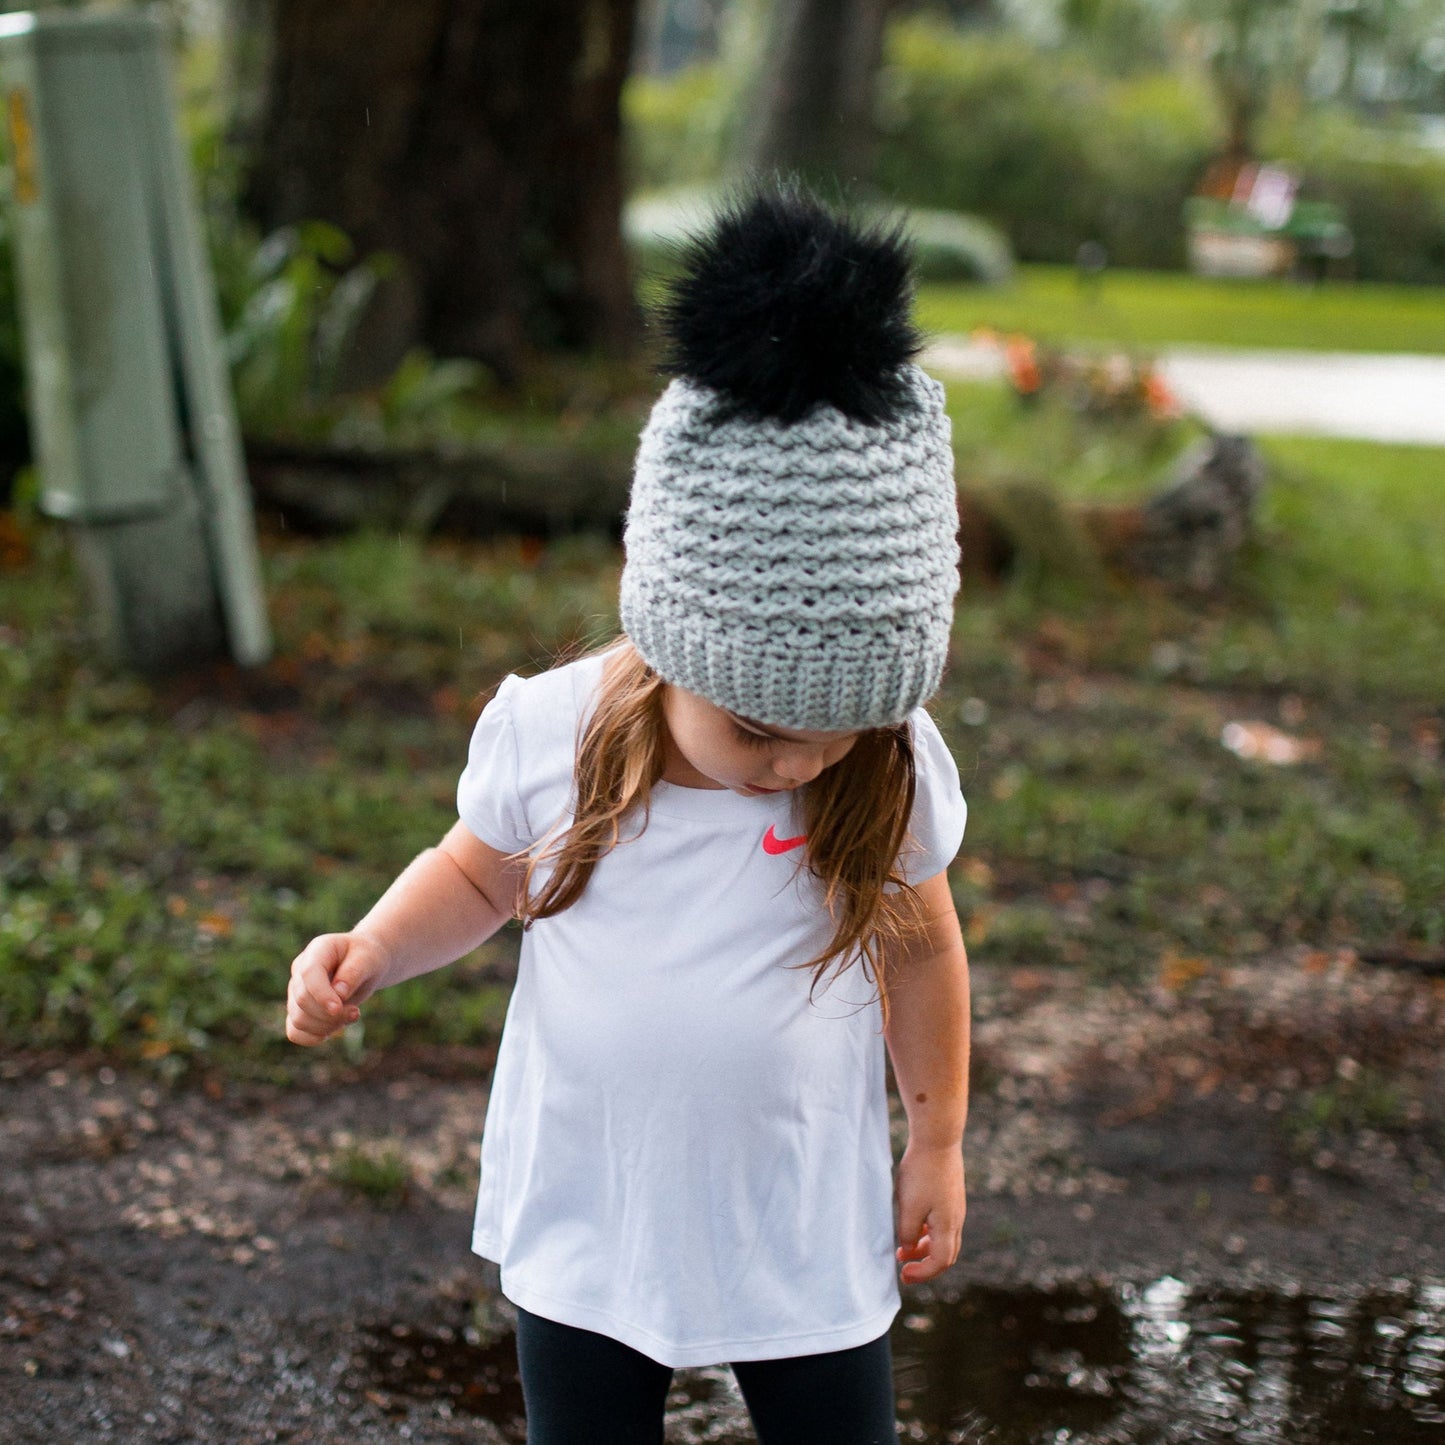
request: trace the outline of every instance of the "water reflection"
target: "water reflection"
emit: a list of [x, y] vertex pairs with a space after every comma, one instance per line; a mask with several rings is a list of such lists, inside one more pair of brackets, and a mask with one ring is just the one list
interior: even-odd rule
[[896, 1344], [899, 1385], [918, 1439], [1010, 1445], [1214, 1445], [1350, 1445], [1374, 1439], [1400, 1445], [1445, 1443], [1445, 1288], [1321, 1298], [1287, 1291], [1193, 1289], [1167, 1276], [1142, 1287], [1005, 1290], [974, 1289], [929, 1311], [927, 1330], [901, 1329]]
[[[1329, 1297], [1282, 1290], [1219, 1290], [1166, 1277], [1136, 1287], [976, 1288], [901, 1317], [893, 1334], [902, 1438], [955, 1445], [1312, 1445], [1356, 1445], [1367, 1440], [1399, 1445], [1441, 1445], [1445, 1440], [1445, 1287], [1426, 1286]], [[355, 1361], [353, 1383], [401, 1409], [422, 1400], [441, 1412], [489, 1418], [510, 1441], [524, 1438], [512, 1340], [483, 1345], [464, 1330], [428, 1332], [392, 1325], [372, 1332], [373, 1345]], [[740, 1400], [727, 1370], [678, 1372], [669, 1405], [668, 1442], [737, 1445], [752, 1441]]]

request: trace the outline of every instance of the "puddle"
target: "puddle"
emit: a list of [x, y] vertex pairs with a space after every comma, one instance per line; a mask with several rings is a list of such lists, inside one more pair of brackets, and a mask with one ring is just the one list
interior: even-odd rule
[[[1352, 1445], [1375, 1440], [1394, 1445], [1445, 1445], [1445, 1288], [1431, 1286], [1335, 1296], [1196, 1288], [1167, 1277], [1143, 1286], [995, 1289], [978, 1287], [900, 1318], [893, 1333], [901, 1438], [950, 1445], [1248, 1445]], [[472, 1330], [427, 1332], [395, 1325], [372, 1332], [372, 1345], [355, 1361], [355, 1382], [382, 1406], [431, 1401], [440, 1413], [482, 1416], [497, 1425], [509, 1442], [526, 1440], [512, 1337], [484, 1345]], [[754, 1440], [729, 1370], [678, 1371], [669, 1401], [667, 1438], [671, 1445], [748, 1445]]]
[[1441, 1445], [1445, 1440], [1445, 1287], [1326, 1297], [1265, 1291], [1198, 1290], [1166, 1277], [1143, 1287], [970, 1291], [923, 1314], [904, 1316], [895, 1332], [895, 1371], [905, 1438], [986, 1445], [1354, 1445], [1375, 1439], [1394, 1445]]

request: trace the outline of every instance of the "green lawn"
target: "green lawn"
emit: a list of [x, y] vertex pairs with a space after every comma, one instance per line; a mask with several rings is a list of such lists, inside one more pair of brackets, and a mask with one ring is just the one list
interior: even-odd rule
[[[455, 785], [480, 697], [510, 670], [534, 671], [558, 652], [615, 628], [616, 567], [612, 547], [582, 542], [556, 545], [536, 559], [511, 542], [462, 550], [387, 535], [303, 544], [270, 537], [262, 550], [278, 655], [267, 667], [243, 674], [228, 668], [152, 684], [99, 662], [85, 635], [86, 600], [58, 528], [43, 528], [26, 569], [0, 573], [0, 921], [0, 1046], [92, 1046], [148, 1061], [164, 1073], [214, 1059], [248, 1071], [302, 1062], [279, 1034], [289, 960], [313, 933], [349, 927], [412, 856], [438, 839], [455, 818]], [[388, 990], [364, 1024], [368, 1042], [478, 1043], [496, 1035], [508, 997], [486, 968], [513, 945], [506, 937], [442, 976]]]
[[1025, 266], [1009, 288], [929, 285], [920, 289], [918, 313], [921, 324], [931, 333], [967, 333], [982, 326], [1054, 341], [1101, 341], [1146, 348], [1188, 343], [1227, 346], [1385, 352], [1445, 353], [1445, 289], [1333, 283], [1315, 289], [1288, 282], [1236, 282], [1200, 280], [1183, 274], [1118, 271], [1106, 273], [1096, 288], [1082, 287], [1071, 267]]

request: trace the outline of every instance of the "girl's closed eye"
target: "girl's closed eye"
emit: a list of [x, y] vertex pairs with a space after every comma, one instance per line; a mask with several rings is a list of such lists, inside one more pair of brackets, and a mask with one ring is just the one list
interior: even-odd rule
[[735, 737], [745, 745], [760, 748], [774, 741], [774, 740], [763, 734], [753, 732], [735, 723], [733, 729]]

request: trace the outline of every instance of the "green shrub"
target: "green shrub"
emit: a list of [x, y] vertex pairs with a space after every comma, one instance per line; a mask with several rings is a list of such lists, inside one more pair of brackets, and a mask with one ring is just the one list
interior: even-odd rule
[[731, 136], [732, 108], [729, 88], [719, 65], [700, 65], [666, 78], [634, 75], [626, 82], [622, 103], [624, 122], [624, 164], [630, 190], [647, 191], [714, 181], [723, 170]]
[[[909, 21], [890, 30], [879, 115], [884, 132], [878, 181], [898, 201], [975, 212], [1002, 227], [1022, 260], [1071, 262], [1080, 242], [1097, 238], [1118, 265], [1177, 269], [1184, 261], [1181, 208], [1223, 135], [1209, 90], [1176, 74], [1159, 72], [1122, 80], [1107, 78], [1080, 56], [1039, 50], [1018, 36], [963, 34], [929, 21]], [[1302, 198], [1330, 202], [1343, 209], [1355, 237], [1354, 274], [1364, 280], [1445, 284], [1445, 160], [1386, 128], [1366, 126], [1346, 114], [1309, 110], [1278, 118], [1261, 134], [1261, 154], [1293, 163], [1303, 174]]]
[[1096, 223], [1099, 235], [1116, 265], [1182, 267], [1185, 259], [1182, 208], [1209, 159], [1214, 139], [1212, 102], [1203, 91], [1168, 75], [1157, 74], [1108, 86], [1102, 115], [1084, 124], [1089, 136], [1093, 183], [1098, 189]]
[[1075, 57], [1041, 53], [1017, 36], [963, 35], [933, 23], [918, 20], [893, 26], [880, 91], [880, 122], [883, 132], [878, 178], [886, 192], [913, 205], [976, 212], [1002, 227], [1024, 260], [1071, 260], [1083, 240], [1100, 239], [1118, 265], [1170, 267], [1183, 261], [1179, 208], [1209, 156], [1216, 130], [1207, 96], [1164, 77], [1108, 82]]
[[1271, 152], [1293, 162], [1304, 174], [1303, 196], [1332, 202], [1345, 212], [1355, 241], [1352, 269], [1362, 279], [1445, 285], [1445, 159], [1389, 132], [1365, 128], [1345, 114], [1307, 117], [1267, 137]]
[[1047, 76], [1022, 40], [965, 45], [945, 29], [929, 24], [909, 24], [893, 29], [881, 91], [884, 141], [878, 176], [885, 190], [917, 205], [975, 211], [1004, 226], [1023, 260], [1063, 254], [1091, 227], [1077, 182], [1084, 162], [1081, 129], [1070, 117], [1086, 103], [1075, 76]]
[[281, 228], [263, 238], [233, 217], [213, 219], [209, 240], [229, 363], [241, 430], [250, 438], [327, 439], [362, 446], [404, 445], [463, 435], [479, 422], [477, 409], [490, 380], [481, 364], [465, 359], [437, 360], [420, 347], [409, 352], [387, 379], [363, 389], [352, 384], [345, 372], [356, 359], [358, 328], [377, 286], [393, 267], [385, 254], [357, 260], [347, 237], [328, 223], [313, 222]]
[[954, 212], [934, 210], [912, 210], [908, 216], [908, 229], [913, 243], [918, 278], [926, 282], [964, 281], [998, 285], [1006, 284], [1014, 274], [1013, 255], [1007, 239], [996, 227], [977, 217]]
[[[1215, 98], [1203, 79], [1161, 69], [1118, 77], [1081, 51], [1041, 49], [1020, 34], [960, 31], [936, 20], [911, 19], [891, 27], [877, 101], [880, 142], [876, 183], [882, 194], [913, 209], [968, 213], [998, 226], [1023, 261], [1072, 262], [1081, 242], [1100, 240], [1118, 266], [1177, 269], [1185, 264], [1182, 206], [1224, 138]], [[1344, 211], [1357, 240], [1352, 269], [1363, 280], [1445, 284], [1445, 161], [1384, 128], [1366, 126], [1346, 115], [1309, 110], [1276, 117], [1260, 138], [1263, 156], [1291, 161], [1304, 173], [1304, 198], [1333, 202]], [[630, 81], [625, 103], [630, 174], [639, 191], [714, 184], [725, 170], [738, 88], [723, 67], [706, 65], [667, 79], [641, 78]]]

